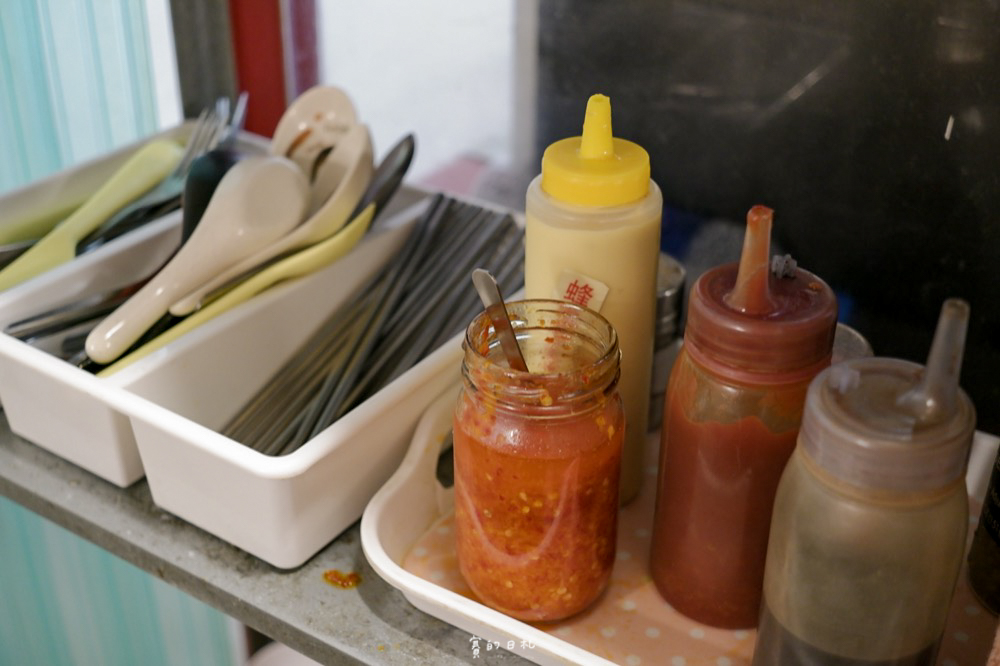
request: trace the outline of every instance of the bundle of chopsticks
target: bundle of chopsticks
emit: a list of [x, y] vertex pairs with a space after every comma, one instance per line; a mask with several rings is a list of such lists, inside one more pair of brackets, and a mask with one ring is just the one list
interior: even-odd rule
[[515, 293], [523, 284], [523, 231], [510, 216], [438, 194], [421, 219], [417, 221], [400, 250], [351, 300], [334, 312], [247, 404], [225, 426], [221, 433], [267, 455], [283, 456], [294, 451], [360, 403], [370, 397], [466, 327], [482, 307], [468, 277], [474, 268], [484, 268], [494, 274], [504, 293]]

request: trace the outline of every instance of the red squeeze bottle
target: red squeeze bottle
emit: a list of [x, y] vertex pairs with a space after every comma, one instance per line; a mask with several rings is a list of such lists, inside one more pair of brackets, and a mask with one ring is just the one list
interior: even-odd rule
[[651, 575], [662, 597], [678, 611], [701, 623], [724, 628], [750, 628], [757, 624], [771, 514], [778, 481], [796, 443], [808, 386], [813, 377], [830, 364], [837, 317], [836, 298], [822, 279], [778, 257], [772, 264], [769, 254], [773, 210], [757, 205], [749, 211], [741, 261], [707, 270], [692, 286], [683, 346], [674, 365], [666, 392], [651, 557]]

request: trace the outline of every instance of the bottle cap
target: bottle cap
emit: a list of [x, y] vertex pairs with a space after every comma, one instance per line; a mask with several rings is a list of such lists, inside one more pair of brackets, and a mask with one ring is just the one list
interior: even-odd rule
[[836, 298], [828, 285], [815, 275], [798, 267], [788, 258], [771, 261], [769, 254], [773, 210], [763, 206], [755, 206], [749, 212], [740, 262], [716, 267], [704, 273], [693, 285], [690, 293], [684, 341], [695, 358], [715, 371], [730, 377], [760, 383], [772, 381], [792, 381], [797, 377], [810, 377], [829, 364], [835, 332], [837, 311]]
[[541, 187], [546, 194], [562, 202], [584, 206], [617, 206], [637, 201], [647, 196], [650, 179], [650, 161], [647, 152], [636, 143], [612, 136], [610, 99], [601, 93], [589, 97], [581, 136], [562, 139], [551, 144], [544, 152], [542, 160]]
[[964, 475], [968, 453], [975, 427], [975, 410], [969, 398], [959, 387], [959, 377], [969, 312], [969, 304], [959, 299], [949, 299], [943, 306], [926, 366], [899, 359], [877, 357], [851, 360], [831, 367], [819, 375], [810, 386], [803, 418], [800, 441], [807, 455], [821, 468], [839, 480], [858, 487], [894, 491], [930, 491], [949, 485]]

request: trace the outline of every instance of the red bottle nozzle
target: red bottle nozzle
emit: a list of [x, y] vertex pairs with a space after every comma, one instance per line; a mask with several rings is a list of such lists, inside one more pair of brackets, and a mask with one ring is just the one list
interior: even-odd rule
[[770, 259], [770, 238], [774, 210], [757, 204], [747, 213], [747, 224], [735, 286], [723, 299], [726, 305], [745, 314], [762, 314], [775, 310], [777, 305], [771, 295], [769, 285]]

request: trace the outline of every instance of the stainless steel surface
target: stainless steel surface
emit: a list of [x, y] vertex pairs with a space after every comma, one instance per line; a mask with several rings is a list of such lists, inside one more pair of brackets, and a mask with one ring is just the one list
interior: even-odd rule
[[[322, 663], [327, 664], [373, 664], [391, 666], [476, 664], [518, 666], [529, 662], [500, 649], [473, 660], [469, 634], [415, 609], [399, 592], [383, 581], [369, 566], [361, 550], [358, 525], [354, 525], [299, 569], [282, 572], [156, 507], [144, 480], [122, 490], [12, 434], [4, 417], [0, 415], [0, 494], [262, 633]], [[324, 582], [325, 571], [359, 572], [362, 582], [355, 589], [341, 589]]]

